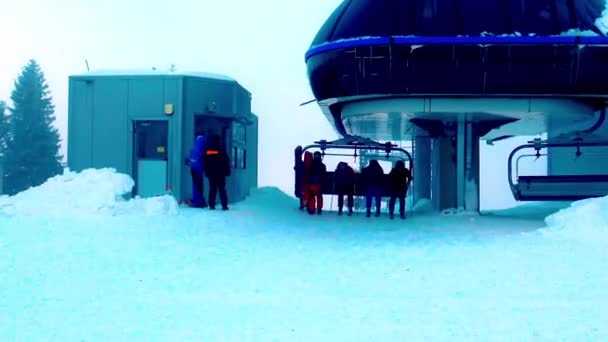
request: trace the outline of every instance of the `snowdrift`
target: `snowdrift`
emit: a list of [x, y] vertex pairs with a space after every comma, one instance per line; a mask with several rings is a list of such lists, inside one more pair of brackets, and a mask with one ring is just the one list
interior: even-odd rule
[[545, 220], [548, 216], [568, 207], [572, 204], [572, 201], [552, 201], [550, 202], [524, 202], [512, 207], [500, 209], [495, 209], [483, 211], [484, 215], [490, 215], [498, 217], [505, 217], [520, 218], [540, 220]]
[[[546, 227], [539, 230], [535, 227], [534, 231], [550, 237], [573, 241], [588, 242], [608, 244], [608, 197], [589, 199], [572, 203], [564, 202], [546, 202], [529, 203], [512, 208], [490, 212], [493, 216], [509, 218], [541, 220], [545, 219]], [[298, 200], [275, 187], [262, 187], [252, 191], [250, 197], [239, 206], [266, 210], [272, 208], [271, 212], [282, 216], [298, 207]], [[414, 205], [413, 211], [418, 215], [425, 213], [432, 213], [432, 202], [427, 199], [422, 199]], [[462, 210], [453, 209], [445, 210], [437, 215], [430, 215], [440, 217], [477, 215]], [[329, 201], [325, 205], [329, 209]]]
[[[238, 205], [248, 207], [270, 207], [279, 212], [291, 211], [299, 206], [299, 199], [296, 198], [277, 187], [268, 186], [266, 187], [261, 187], [256, 189], [252, 189], [251, 194], [246, 200]], [[410, 203], [412, 199], [411, 197], [406, 197], [406, 204], [409, 213], [414, 212], [418, 214], [427, 214], [433, 212], [432, 204], [431, 200], [425, 198], [421, 199], [412, 206]], [[327, 211], [332, 210], [337, 211], [337, 201], [336, 196], [325, 195], [324, 208]], [[364, 207], [364, 198], [361, 202]]]
[[37, 216], [52, 217], [106, 215], [125, 215], [130, 214], [143, 215], [156, 215], [177, 214], [178, 206], [173, 196], [164, 196], [144, 199], [138, 198], [127, 200], [122, 196], [131, 192], [135, 182], [128, 175], [117, 173], [115, 169], [109, 168], [103, 169], [86, 169], [79, 173], [66, 169], [64, 174], [53, 177], [43, 184], [29, 189], [11, 197], [7, 196], [0, 197], [0, 214], [12, 216]]
[[422, 213], [428, 213], [432, 212], [433, 208], [432, 205], [433, 205], [431, 200], [426, 198], [422, 198], [424, 199], [421, 199], [417, 202], [415, 204], [411, 210], [415, 212]]
[[239, 206], [246, 207], [263, 207], [269, 209], [274, 212], [290, 211], [299, 206], [299, 200], [296, 198], [289, 195], [277, 187], [267, 186], [265, 187], [261, 187], [251, 190], [251, 193], [246, 200], [239, 204]]
[[[66, 170], [63, 174], [52, 178], [40, 186], [31, 188], [12, 197], [6, 196], [0, 197], [0, 215], [10, 216], [63, 217], [111, 216], [128, 215], [145, 216], [168, 215], [178, 215], [179, 207], [175, 199], [169, 195], [143, 199], [137, 198], [128, 200], [123, 196], [130, 193], [135, 183], [128, 175], [119, 173], [110, 167], [103, 169], [88, 169], [79, 173]], [[608, 197], [592, 199], [575, 202], [568, 207], [546, 217], [547, 228], [541, 230], [541, 234], [572, 240], [608, 243]], [[263, 187], [254, 190], [246, 201], [239, 203], [240, 208], [262, 207], [280, 215], [298, 207], [298, 200], [275, 187]], [[430, 207], [430, 201], [425, 199], [420, 201], [414, 205], [413, 211], [420, 213], [427, 212]], [[540, 211], [538, 206], [531, 206], [530, 211]], [[454, 215], [458, 213], [442, 213]]]
[[577, 240], [587, 242], [594, 242], [604, 244], [608, 243], [608, 195], [607, 197], [588, 199], [575, 202], [568, 207], [546, 217], [545, 221], [548, 227], [540, 231], [545, 235], [563, 238], [571, 240]]

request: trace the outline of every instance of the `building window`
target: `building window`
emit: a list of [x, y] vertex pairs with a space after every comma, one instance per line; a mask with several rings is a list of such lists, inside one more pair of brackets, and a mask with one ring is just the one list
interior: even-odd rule
[[238, 147], [234, 147], [232, 151], [232, 163], [231, 161], [232, 168], [246, 169], [247, 165], [246, 158], [246, 151], [244, 148]]
[[168, 143], [168, 121], [160, 120], [151, 120], [147, 121], [134, 121], [135, 157], [139, 159], [168, 160], [168, 153], [167, 149]]
[[246, 169], [247, 165], [246, 160], [247, 160], [247, 156], [246, 151], [245, 149], [241, 149], [241, 154], [240, 158], [241, 162], [241, 167], [242, 169]]
[[246, 144], [246, 127], [242, 123], [235, 121], [234, 120], [232, 127], [232, 141], [243, 145]]
[[233, 147], [232, 160], [232, 167], [234, 168], [238, 168], [239, 163], [238, 162], [238, 147]]

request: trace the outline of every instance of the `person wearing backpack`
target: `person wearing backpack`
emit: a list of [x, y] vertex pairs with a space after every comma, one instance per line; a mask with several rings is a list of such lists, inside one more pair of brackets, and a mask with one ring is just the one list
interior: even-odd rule
[[204, 160], [205, 171], [209, 184], [209, 188], [208, 204], [210, 209], [215, 211], [216, 203], [216, 198], [218, 191], [219, 194], [222, 210], [228, 210], [228, 201], [226, 189], [226, 177], [230, 176], [231, 172], [231, 166], [229, 158], [219, 136], [213, 136], [210, 140], [207, 147]]
[[351, 167], [345, 162], [340, 162], [337, 166], [334, 175], [334, 184], [336, 192], [338, 196], [338, 215], [342, 215], [344, 203], [344, 196], [348, 197], [347, 198], [348, 215], [351, 216], [353, 212], [354, 202], [355, 173], [352, 167]]
[[192, 198], [188, 203], [191, 207], [202, 208], [208, 207], [203, 193], [204, 165], [204, 158], [206, 150], [207, 138], [203, 133], [196, 136], [196, 137], [188, 159], [188, 164], [190, 168], [192, 183]]
[[399, 201], [399, 212], [402, 219], [406, 219], [405, 210], [405, 198], [408, 190], [409, 184], [412, 179], [411, 173], [409, 169], [405, 167], [404, 161], [398, 160], [389, 175], [389, 185], [391, 193], [389, 204], [389, 215], [392, 220], [394, 217], [394, 211], [397, 198]]
[[374, 159], [369, 161], [369, 165], [362, 170], [362, 176], [366, 189], [366, 217], [371, 217], [371, 212], [372, 200], [375, 199], [376, 211], [375, 215], [376, 217], [380, 216], [382, 192], [384, 177], [384, 171], [377, 160]]

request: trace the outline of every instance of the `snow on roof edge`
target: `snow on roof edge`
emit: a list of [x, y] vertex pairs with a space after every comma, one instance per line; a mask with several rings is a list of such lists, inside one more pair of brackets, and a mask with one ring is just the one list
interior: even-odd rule
[[108, 69], [106, 70], [102, 69], [100, 70], [95, 70], [83, 73], [70, 75], [73, 77], [100, 76], [109, 76], [107, 77], [116, 76], [162, 76], [193, 77], [197, 77], [220, 80], [226, 81], [237, 82], [236, 79], [226, 75], [207, 72], [174, 72], [158, 70], [136, 69]]
[[[385, 39], [390, 37], [384, 36], [361, 36], [359, 37], [343, 38], [324, 42], [311, 46], [309, 50], [328, 45], [332, 45], [338, 43], [352, 42], [356, 41], [378, 39]], [[577, 28], [573, 28], [558, 34], [548, 35], [548, 37], [570, 36], [587, 37], [599, 36], [596, 32], [589, 30], [582, 30]], [[604, 34], [608, 34], [608, 0], [607, 0], [607, 8], [603, 17], [597, 19], [596, 25]], [[490, 36], [505, 37], [523, 37], [521, 33], [516, 31], [509, 34], [500, 34], [496, 35], [490, 32], [485, 31], [480, 33], [478, 37], [486, 37]], [[421, 37], [423, 36], [409, 35], [396, 35], [391, 38], [410, 38]], [[527, 37], [534, 37], [538, 35], [534, 33], [529, 33]], [[458, 35], [454, 37], [475, 37], [468, 35]]]

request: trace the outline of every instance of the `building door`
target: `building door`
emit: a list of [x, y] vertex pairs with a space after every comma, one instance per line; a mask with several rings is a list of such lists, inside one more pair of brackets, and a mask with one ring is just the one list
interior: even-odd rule
[[196, 115], [194, 125], [194, 133], [205, 133], [209, 135], [214, 134], [220, 136], [222, 144], [225, 148], [229, 148], [229, 141], [231, 129], [231, 120], [229, 119], [200, 115]]
[[135, 182], [134, 195], [138, 195], [141, 197], [150, 197], [164, 194], [166, 191], [168, 174], [168, 121], [164, 120], [148, 120], [144, 121], [134, 121], [133, 133], [134, 158], [133, 163], [134, 178]]

